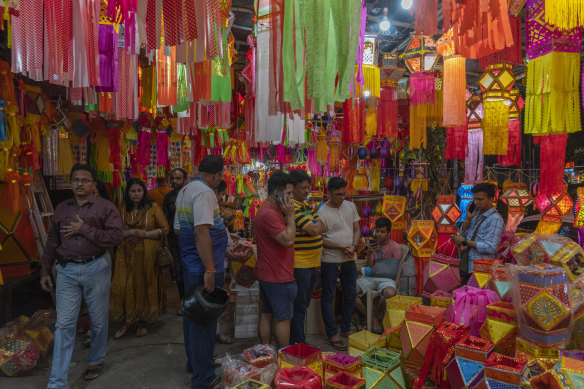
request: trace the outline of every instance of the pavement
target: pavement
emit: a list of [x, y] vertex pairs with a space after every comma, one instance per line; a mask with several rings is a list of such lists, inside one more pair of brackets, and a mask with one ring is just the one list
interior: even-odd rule
[[[98, 388], [121, 388], [125, 389], [142, 388], [190, 388], [190, 375], [185, 372], [186, 359], [182, 331], [182, 317], [178, 316], [179, 301], [176, 285], [168, 278], [166, 284], [168, 308], [166, 313], [162, 314], [159, 321], [148, 326], [148, 333], [145, 337], [137, 338], [135, 332], [129, 331], [125, 337], [119, 340], [114, 339], [113, 335], [120, 325], [112, 322], [109, 329], [110, 337], [108, 341], [104, 372], [97, 380], [87, 382], [82, 378], [87, 365], [87, 348], [83, 346], [83, 335], [78, 335], [72, 357], [69, 373], [69, 389]], [[48, 353], [33, 370], [20, 377], [0, 377], [0, 389], [42, 389], [46, 387], [50, 373], [52, 353]], [[242, 339], [230, 345], [216, 344], [215, 351], [219, 359], [228, 352], [232, 355], [240, 353], [246, 348], [258, 343], [260, 339]], [[233, 303], [220, 322], [220, 330], [224, 333], [233, 336]], [[326, 342], [323, 335], [309, 335], [306, 342], [327, 351], [333, 350]]]

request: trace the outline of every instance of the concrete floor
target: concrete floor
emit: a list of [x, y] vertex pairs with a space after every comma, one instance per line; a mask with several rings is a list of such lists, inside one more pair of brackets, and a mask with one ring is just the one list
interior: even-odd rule
[[[160, 321], [149, 326], [149, 334], [142, 338], [136, 338], [135, 333], [129, 332], [124, 339], [115, 340], [112, 335], [119, 328], [117, 323], [110, 324], [110, 339], [108, 343], [104, 372], [97, 380], [88, 382], [82, 378], [86, 367], [87, 348], [82, 345], [83, 336], [78, 336], [72, 358], [69, 373], [69, 385], [70, 389], [95, 388], [122, 388], [126, 389], [141, 388], [190, 388], [190, 375], [185, 372], [185, 354], [182, 329], [182, 318], [176, 315], [179, 306], [175, 283], [167, 280], [167, 289], [168, 313], [162, 315]], [[10, 378], [0, 376], [0, 389], [41, 389], [46, 387], [50, 373], [52, 354], [50, 353], [42, 359], [37, 367], [24, 376]], [[244, 349], [258, 343], [258, 339], [237, 340], [233, 345], [216, 344], [215, 350], [218, 357], [222, 357], [225, 353], [238, 354]], [[322, 335], [307, 336], [307, 342], [320, 348], [324, 351], [332, 351], [331, 347], [325, 343]], [[233, 331], [232, 324], [233, 320], [228, 317], [219, 327], [226, 332]]]

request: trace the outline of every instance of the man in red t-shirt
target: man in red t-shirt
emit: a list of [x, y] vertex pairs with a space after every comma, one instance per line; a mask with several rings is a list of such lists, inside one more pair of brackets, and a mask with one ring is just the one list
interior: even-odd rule
[[261, 312], [259, 324], [259, 333], [262, 344], [269, 344], [271, 339], [271, 322], [276, 319], [275, 332], [278, 349], [288, 345], [290, 334], [290, 321], [293, 315], [293, 303], [297, 293], [297, 288], [294, 277], [294, 245], [296, 229], [295, 218], [295, 210], [292, 201], [295, 180], [289, 175], [282, 172], [276, 172], [268, 179], [268, 197], [256, 214], [255, 225], [257, 244], [257, 254], [255, 272], [260, 284]]

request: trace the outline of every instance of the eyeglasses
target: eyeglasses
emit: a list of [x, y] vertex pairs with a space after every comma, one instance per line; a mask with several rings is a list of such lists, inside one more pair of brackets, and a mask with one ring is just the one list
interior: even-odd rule
[[70, 181], [74, 184], [80, 184], [84, 185], [95, 182], [94, 180], [86, 179], [85, 178], [81, 179], [77, 178], [74, 178]]

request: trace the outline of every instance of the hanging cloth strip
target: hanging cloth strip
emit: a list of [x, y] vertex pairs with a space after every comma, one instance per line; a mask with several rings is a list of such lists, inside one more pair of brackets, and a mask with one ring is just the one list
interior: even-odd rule
[[398, 110], [397, 87], [381, 87], [380, 98], [378, 104], [378, 114], [377, 131], [376, 136], [384, 138], [397, 137], [398, 133]]
[[365, 119], [365, 103], [364, 98], [347, 99], [343, 104], [343, 143], [363, 143]]
[[161, 47], [157, 52], [157, 81], [158, 101], [158, 105], [165, 106], [172, 106], [177, 105], [177, 69], [175, 59], [176, 47], [171, 47], [171, 56], [166, 56], [164, 52], [164, 47]]
[[47, 37], [46, 41], [48, 45], [49, 57], [47, 58], [49, 71], [48, 76], [48, 81], [62, 85], [69, 86], [68, 82], [72, 80], [73, 68], [73, 24], [71, 21], [73, 17], [73, 10], [72, 1], [68, 0], [44, 0]]
[[148, 2], [147, 10], [146, 15], [146, 28], [147, 40], [148, 44], [147, 47], [147, 51], [158, 50], [161, 45], [161, 33], [162, 11], [162, 0], [147, 0]]
[[[364, 86], [363, 63], [364, 42], [365, 38], [366, 28], [367, 14], [367, 10], [365, 7], [361, 7], [361, 12], [360, 31], [357, 50], [356, 63], [356, 84], [358, 84], [362, 87]], [[353, 87], [353, 84], [350, 86]]]
[[11, 39], [12, 53], [12, 71], [16, 73], [29, 72], [31, 77], [38, 80], [42, 79], [43, 63], [44, 52], [43, 47], [44, 26], [43, 23], [43, 0], [20, 0], [20, 12], [18, 17], [11, 17], [12, 29]]
[[417, 72], [410, 75], [410, 105], [431, 104], [435, 104], [435, 87], [434, 72]]
[[465, 163], [465, 178], [464, 183], [468, 185], [474, 185], [475, 183], [479, 183], [483, 181], [483, 162], [484, 158], [483, 151], [483, 133], [482, 129], [478, 128], [476, 129], [468, 129], [468, 142]]
[[219, 1], [215, 0], [202, 0], [205, 19], [204, 19], [206, 50], [206, 55], [208, 58], [213, 59], [218, 56], [223, 58], [223, 51], [220, 43], [223, 41], [223, 35], [221, 21], [221, 16], [219, 4]]
[[522, 28], [521, 19], [517, 17], [509, 16], [509, 20], [513, 38], [513, 45], [502, 50], [480, 58], [479, 61], [479, 68], [483, 70], [489, 66], [502, 63], [508, 63], [516, 66], [522, 64], [523, 59], [522, 52]]
[[120, 68], [118, 72], [119, 78], [118, 82], [119, 90], [116, 94], [116, 118], [121, 119], [126, 118], [133, 119], [135, 118], [134, 105], [134, 85], [136, 70], [136, 62], [137, 56], [126, 52], [124, 48], [117, 48]]
[[562, 135], [550, 135], [542, 137], [538, 137], [540, 142], [540, 163], [541, 169], [540, 174], [539, 187], [540, 195], [555, 195], [564, 190], [564, 173], [563, 173], [568, 135], [563, 133]]
[[284, 115], [280, 112], [270, 109], [271, 101], [270, 91], [274, 89], [274, 79], [275, 75], [274, 60], [271, 45], [271, 29], [261, 29], [257, 35], [256, 90], [255, 113], [255, 142], [273, 142], [277, 143], [281, 140], [284, 123]]
[[483, 139], [483, 155], [506, 155], [508, 151], [509, 117], [509, 109], [508, 102], [502, 99], [497, 100], [488, 100], [483, 102], [485, 115], [482, 121]]
[[97, 92], [118, 92], [118, 72], [121, 67], [119, 63], [118, 39], [118, 35], [115, 31], [113, 25], [109, 24], [99, 24], [99, 57], [100, 79], [100, 86], [95, 88]]
[[173, 112], [183, 112], [190, 108], [190, 103], [187, 99], [187, 86], [186, 65], [178, 63], [177, 66], [178, 77], [177, 78], [177, 105], [173, 107]]
[[197, 27], [196, 9], [194, 0], [182, 0], [182, 20], [184, 31], [184, 37], [186, 41], [192, 41], [198, 38]]
[[288, 60], [282, 62], [283, 70], [283, 98], [285, 102], [289, 103], [292, 111], [303, 109], [305, 105], [305, 78], [306, 74], [304, 45], [305, 39], [304, 33], [305, 29], [304, 8], [312, 5], [305, 4], [304, 0], [289, 0], [284, 2], [284, 15], [282, 49], [282, 56]]
[[201, 100], [211, 100], [211, 61], [205, 61], [201, 62], [197, 62], [188, 64], [191, 75], [193, 95], [193, 101], [198, 102]]
[[525, 133], [535, 135], [560, 134], [577, 132], [581, 130], [579, 93], [580, 71], [580, 53], [552, 52], [530, 60], [527, 67], [526, 116]]
[[156, 81], [156, 67], [154, 66], [142, 67], [141, 90], [141, 106], [147, 108], [156, 107], [157, 102]]
[[447, 160], [458, 159], [464, 162], [467, 147], [468, 139], [468, 130], [466, 125], [462, 126], [454, 127], [447, 127], [447, 143], [444, 155]]
[[177, 46], [180, 42], [183, 18], [182, 11], [182, 0], [163, 0], [162, 5], [162, 10], [164, 18], [163, 29], [164, 27], [164, 44], [167, 46]]
[[498, 161], [500, 166], [521, 166], [521, 132], [520, 123], [519, 119], [510, 119], [509, 121], [508, 150], [507, 154], [502, 156], [500, 154], [498, 157]]
[[343, 101], [350, 98], [350, 85], [353, 81], [354, 77], [354, 69], [356, 62], [356, 56], [359, 36], [360, 32], [361, 14], [361, 6], [362, 4], [360, 0], [331, 0], [332, 11], [334, 24], [337, 52], [337, 65], [338, 81], [336, 89], [336, 101]]
[[[232, 88], [231, 73], [229, 64], [229, 60], [226, 55], [224, 58], [217, 58], [211, 62], [211, 101], [231, 102]], [[225, 35], [223, 48], [227, 49], [227, 34], [223, 34]]]
[[156, 164], [159, 166], [164, 166], [168, 170], [170, 167], [170, 162], [168, 154], [168, 150], [169, 138], [165, 130], [156, 130]]
[[418, 0], [414, 2], [414, 6], [409, 11], [410, 15], [415, 16], [415, 33], [422, 33], [428, 35], [436, 35], [438, 32], [438, 18], [437, 20], [438, 11], [437, 0]]

